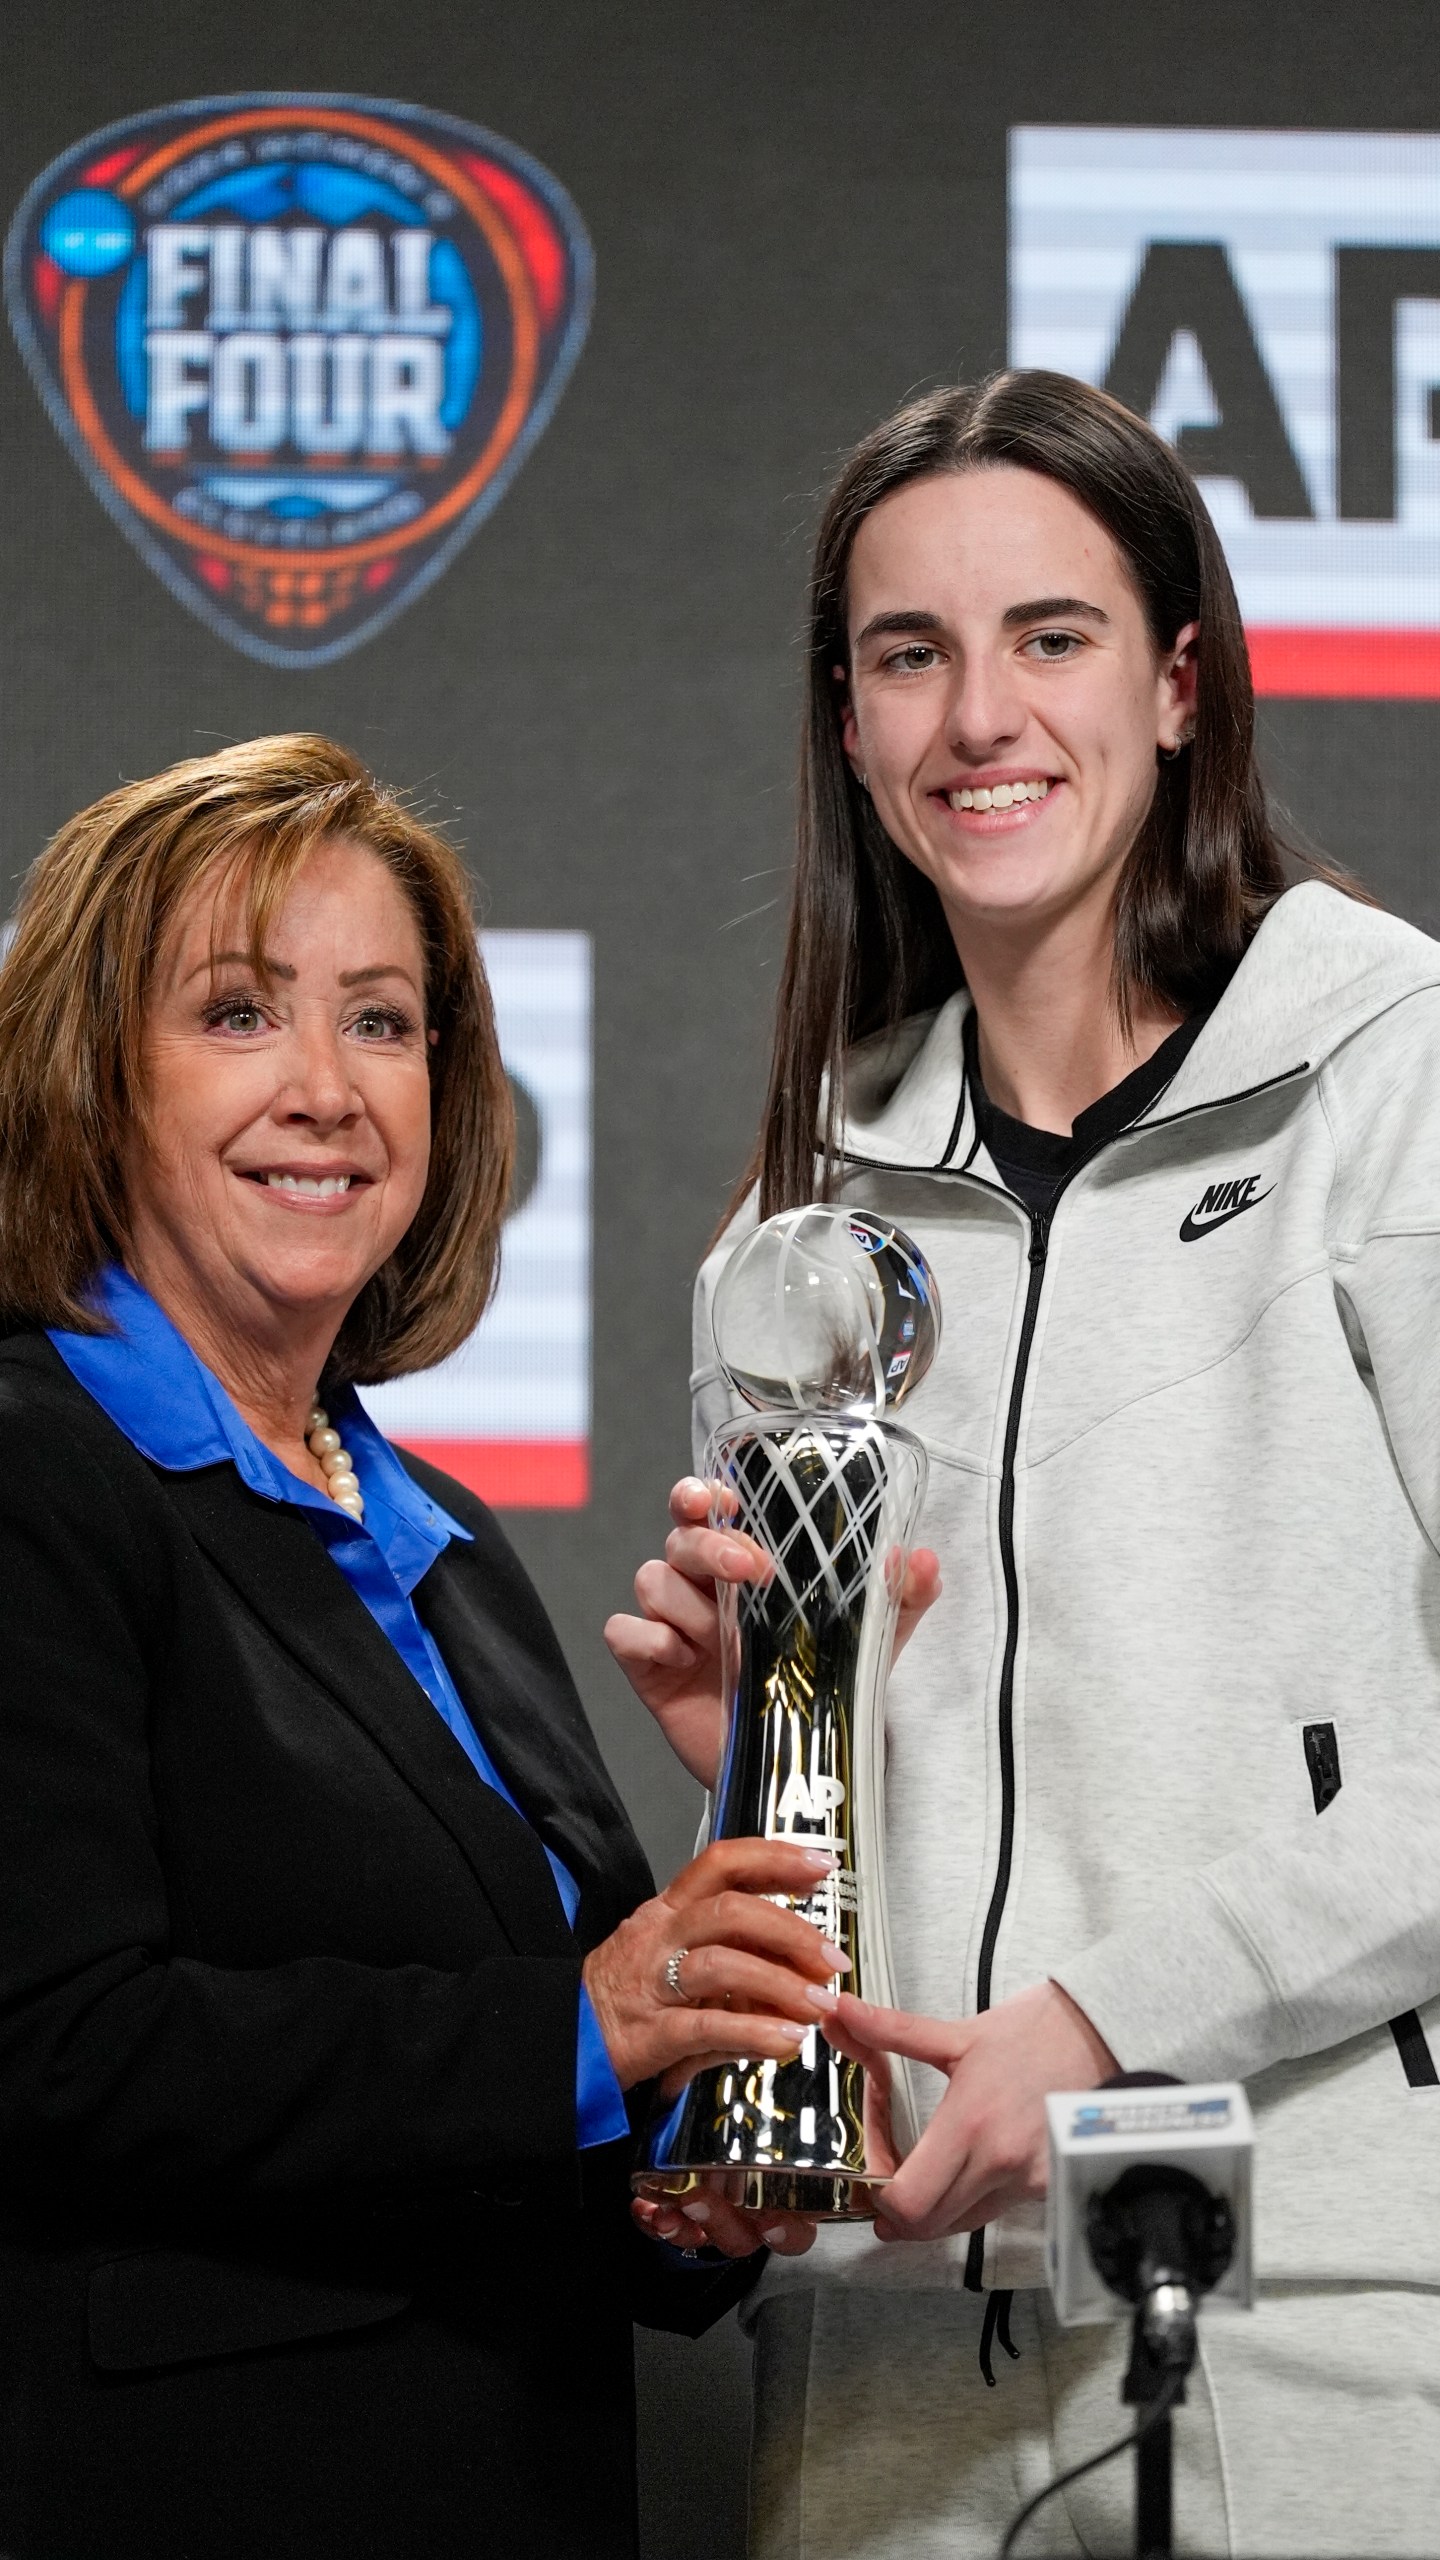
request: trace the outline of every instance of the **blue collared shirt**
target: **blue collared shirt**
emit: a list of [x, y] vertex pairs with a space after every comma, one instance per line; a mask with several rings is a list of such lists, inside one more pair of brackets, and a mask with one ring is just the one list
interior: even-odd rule
[[[145, 1289], [119, 1266], [109, 1266], [97, 1286], [96, 1303], [118, 1330], [99, 1337], [55, 1330], [48, 1336], [73, 1375], [142, 1454], [162, 1468], [182, 1473], [231, 1460], [245, 1484], [264, 1499], [300, 1509], [466, 1754], [480, 1779], [520, 1810], [487, 1751], [410, 1596], [451, 1539], [470, 1541], [471, 1533], [416, 1486], [351, 1389], [334, 1396], [332, 1415], [362, 1479], [365, 1519], [357, 1523], [316, 1487], [295, 1476], [250, 1430], [224, 1390]], [[585, 2149], [628, 2134], [625, 2105], [589, 1996], [581, 1986], [576, 2075], [578, 2140]], [[573, 1926], [580, 1896], [572, 1875], [556, 1853], [543, 1843], [567, 1921]]]

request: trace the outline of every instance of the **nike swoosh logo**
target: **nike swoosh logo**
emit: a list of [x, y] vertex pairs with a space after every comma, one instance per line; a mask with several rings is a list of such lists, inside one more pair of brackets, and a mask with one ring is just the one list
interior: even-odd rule
[[1180, 1240], [1187, 1242], [1195, 1241], [1259, 1205], [1271, 1196], [1276, 1186], [1272, 1185], [1267, 1192], [1197, 1224], [1193, 1211], [1187, 1214], [1178, 1230]]

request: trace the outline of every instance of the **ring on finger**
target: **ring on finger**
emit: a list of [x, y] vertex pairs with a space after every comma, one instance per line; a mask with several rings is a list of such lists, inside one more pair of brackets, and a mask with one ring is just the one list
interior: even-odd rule
[[680, 1970], [690, 1951], [687, 1947], [682, 1947], [671, 1954], [666, 1960], [664, 1967], [664, 1980], [674, 1998], [683, 2005], [690, 2005], [680, 1979]]

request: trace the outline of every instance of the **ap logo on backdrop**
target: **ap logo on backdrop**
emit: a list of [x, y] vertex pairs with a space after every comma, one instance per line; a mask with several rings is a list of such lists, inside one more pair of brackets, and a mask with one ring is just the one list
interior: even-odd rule
[[1057, 368], [1104, 386], [1166, 433], [1201, 481], [1236, 580], [1260, 692], [1291, 695], [1440, 697], [1440, 137], [1391, 133], [1031, 127], [1010, 135], [1010, 348], [1014, 364]]
[[5, 288], [13, 328], [52, 420], [103, 503], [169, 589], [231, 645], [273, 666], [329, 662], [368, 639], [442, 572], [500, 498], [549, 420], [589, 325], [592, 261], [580, 216], [558, 181], [510, 142], [437, 111], [341, 96], [264, 95], [200, 100], [128, 118], [77, 143], [33, 182], [5, 245]]

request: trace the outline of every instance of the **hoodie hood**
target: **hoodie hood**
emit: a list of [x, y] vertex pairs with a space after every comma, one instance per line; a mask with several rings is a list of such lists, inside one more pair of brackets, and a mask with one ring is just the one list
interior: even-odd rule
[[[1223, 996], [1166, 1089], [1142, 1118], [1167, 1118], [1224, 1102], [1278, 1080], [1318, 1069], [1348, 1038], [1396, 1004], [1440, 981], [1440, 941], [1321, 882], [1306, 882], [1284, 893], [1265, 918]], [[976, 1136], [964, 1072], [963, 1029], [972, 1001], [961, 989], [940, 1008], [855, 1045], [845, 1063], [844, 1149], [855, 1160], [932, 1171], [964, 1165]]]

